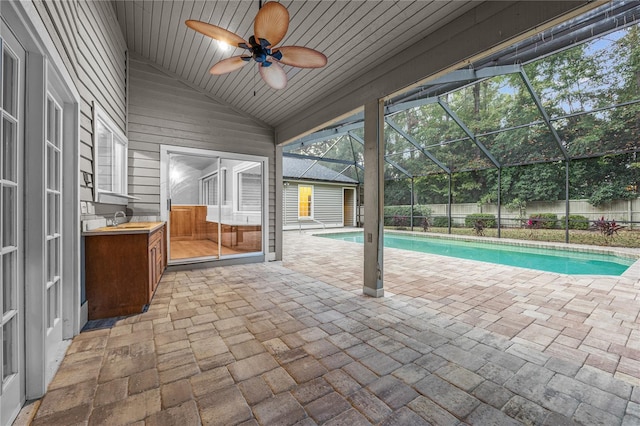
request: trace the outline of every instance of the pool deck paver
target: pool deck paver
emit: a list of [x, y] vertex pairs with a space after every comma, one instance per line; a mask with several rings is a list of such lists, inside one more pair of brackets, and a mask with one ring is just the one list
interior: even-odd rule
[[75, 337], [33, 420], [33, 425], [141, 425], [363, 425], [374, 424], [391, 425], [522, 425], [640, 425], [640, 351], [637, 340], [640, 334], [640, 281], [627, 278], [578, 278], [396, 250], [385, 250], [385, 297], [377, 299], [362, 296], [362, 245], [286, 232], [284, 262], [278, 262], [165, 273], [148, 312], [123, 319], [110, 328], [86, 331]]

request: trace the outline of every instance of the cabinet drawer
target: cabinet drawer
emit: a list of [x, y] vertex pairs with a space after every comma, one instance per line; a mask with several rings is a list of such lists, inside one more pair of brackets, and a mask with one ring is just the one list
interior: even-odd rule
[[160, 230], [156, 231], [149, 236], [149, 247], [150, 247], [154, 246], [156, 242], [162, 239], [164, 235], [164, 229], [158, 229]]

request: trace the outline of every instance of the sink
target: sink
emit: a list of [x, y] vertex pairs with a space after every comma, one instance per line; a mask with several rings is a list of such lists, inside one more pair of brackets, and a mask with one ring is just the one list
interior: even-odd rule
[[123, 224], [120, 224], [113, 228], [116, 229], [144, 229], [148, 228], [148, 225], [126, 223]]

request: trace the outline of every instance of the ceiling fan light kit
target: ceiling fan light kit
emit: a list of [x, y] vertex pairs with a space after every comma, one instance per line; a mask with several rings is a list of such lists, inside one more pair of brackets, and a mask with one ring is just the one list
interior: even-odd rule
[[212, 75], [221, 75], [238, 70], [252, 60], [256, 62], [262, 79], [271, 87], [278, 90], [287, 87], [287, 76], [280, 64], [303, 68], [320, 68], [326, 65], [327, 59], [325, 55], [313, 49], [300, 46], [292, 46], [274, 47], [285, 37], [289, 23], [289, 14], [287, 8], [276, 2], [268, 2], [259, 9], [254, 21], [254, 34], [250, 37], [248, 42], [241, 37], [232, 32], [217, 26], [197, 20], [188, 20], [184, 23], [190, 28], [204, 35], [224, 43], [247, 50], [250, 54], [235, 56], [219, 61], [209, 70]]

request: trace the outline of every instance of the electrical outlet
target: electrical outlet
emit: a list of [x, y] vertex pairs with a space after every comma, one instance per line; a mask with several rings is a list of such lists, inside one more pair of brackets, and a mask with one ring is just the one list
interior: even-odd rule
[[81, 213], [83, 214], [87, 214], [88, 210], [87, 209], [87, 203], [83, 201], [81, 201]]

